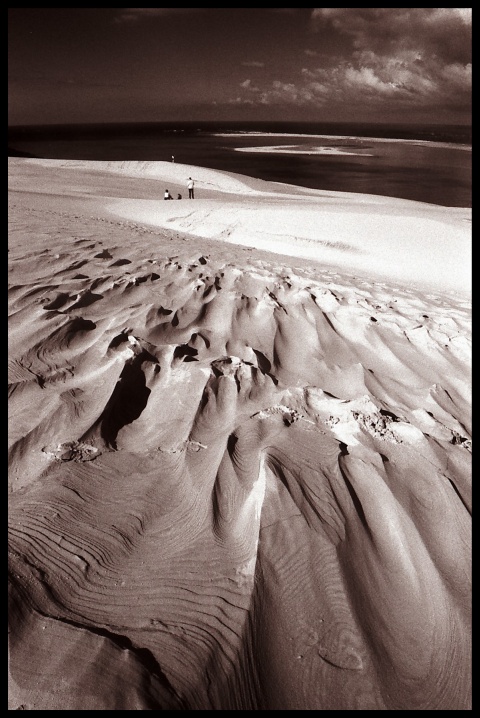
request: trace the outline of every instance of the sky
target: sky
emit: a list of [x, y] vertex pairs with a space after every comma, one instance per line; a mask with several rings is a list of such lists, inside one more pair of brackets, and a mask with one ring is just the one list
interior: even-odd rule
[[8, 18], [8, 125], [132, 122], [226, 121], [393, 122], [471, 124], [472, 8], [33, 8], [10, 8]]

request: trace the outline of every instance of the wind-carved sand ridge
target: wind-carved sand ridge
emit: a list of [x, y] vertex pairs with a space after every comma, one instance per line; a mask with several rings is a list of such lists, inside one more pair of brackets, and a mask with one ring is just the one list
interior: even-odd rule
[[35, 201], [32, 189], [12, 195], [9, 262], [9, 547], [10, 606], [9, 709], [56, 710], [214, 709], [471, 710], [471, 519], [470, 302], [445, 293], [345, 275], [318, 265], [158, 230], [109, 217], [87, 202]]

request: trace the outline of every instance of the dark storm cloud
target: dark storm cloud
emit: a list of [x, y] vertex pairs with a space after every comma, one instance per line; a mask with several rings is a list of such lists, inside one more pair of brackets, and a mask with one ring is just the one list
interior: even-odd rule
[[440, 62], [465, 64], [471, 61], [471, 42], [472, 8], [319, 8], [312, 11], [312, 25], [316, 32], [332, 28], [339, 34], [350, 36], [353, 40], [354, 48], [358, 50], [370, 50], [382, 55], [391, 52], [406, 50], [415, 50], [419, 52], [434, 54]]

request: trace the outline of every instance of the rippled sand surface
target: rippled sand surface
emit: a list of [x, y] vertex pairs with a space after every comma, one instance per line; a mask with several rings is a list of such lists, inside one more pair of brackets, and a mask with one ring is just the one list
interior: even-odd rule
[[[319, 235], [336, 245], [309, 257], [284, 253], [282, 240], [267, 253], [265, 218], [279, 197], [312, 243], [313, 202], [323, 195], [254, 181], [244, 186], [235, 176], [201, 170], [195, 203], [167, 202], [147, 213], [166, 182], [173, 193], [193, 168], [160, 164], [118, 168], [12, 159], [10, 164], [8, 304], [9, 308], [9, 710], [471, 710], [471, 396], [470, 301], [461, 286], [467, 251], [461, 246], [450, 274], [442, 259], [451, 252], [450, 239], [467, 242], [468, 209], [433, 216], [431, 205], [395, 203], [404, 230], [417, 222], [417, 243], [437, 222], [439, 247], [423, 286], [408, 261], [375, 266], [349, 264], [359, 247], [374, 257], [373, 247], [358, 240], [367, 225], [384, 238], [387, 213], [354, 196], [366, 219], [356, 235], [347, 196], [336, 194], [334, 219], [346, 234]], [[222, 233], [233, 216], [240, 241]], [[392, 253], [408, 241], [391, 235]], [[248, 233], [254, 206], [258, 232]]]

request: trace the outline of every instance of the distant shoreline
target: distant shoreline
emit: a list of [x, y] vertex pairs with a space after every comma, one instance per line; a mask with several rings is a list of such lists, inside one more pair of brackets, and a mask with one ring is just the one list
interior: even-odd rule
[[367, 193], [406, 199], [444, 206], [472, 207], [471, 128], [454, 126], [365, 125], [353, 123], [334, 125], [326, 123], [154, 123], [128, 124], [115, 123], [110, 125], [32, 126], [9, 128], [8, 135], [9, 156], [67, 160], [119, 161], [170, 161], [173, 154], [176, 162], [209, 168], [306, 188], [342, 192]]

